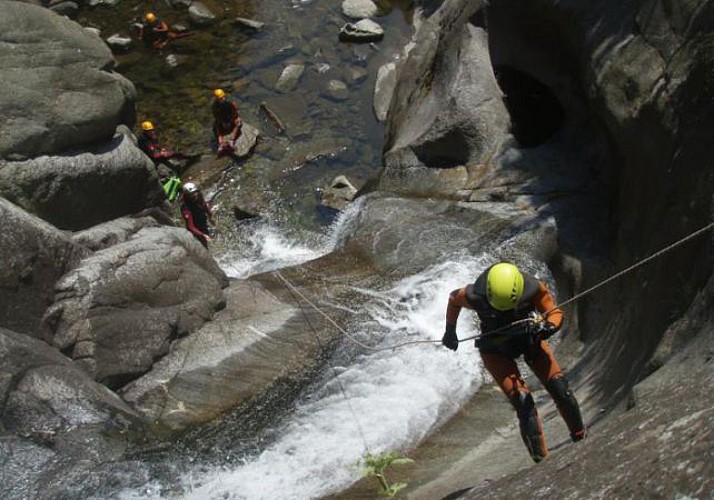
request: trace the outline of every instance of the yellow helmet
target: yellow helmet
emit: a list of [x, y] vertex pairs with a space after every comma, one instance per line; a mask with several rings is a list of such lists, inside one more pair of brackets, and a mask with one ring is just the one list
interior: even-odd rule
[[152, 23], [156, 21], [156, 15], [152, 12], [150, 12], [145, 15], [145, 21], [149, 23]]
[[152, 122], [150, 121], [145, 121], [141, 123], [141, 126], [142, 130], [146, 131], [150, 131], [154, 130], [154, 126]]
[[523, 276], [516, 266], [510, 263], [503, 262], [493, 266], [489, 271], [487, 277], [487, 299], [491, 306], [500, 311], [513, 310], [524, 292], [524, 280]]
[[214, 96], [219, 99], [223, 99], [226, 95], [224, 91], [221, 89], [219, 88], [214, 90]]

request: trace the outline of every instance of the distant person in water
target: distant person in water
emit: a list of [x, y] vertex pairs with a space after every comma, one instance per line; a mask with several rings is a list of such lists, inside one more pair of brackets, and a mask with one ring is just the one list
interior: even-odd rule
[[[157, 129], [153, 122], [147, 120], [141, 123], [141, 131], [138, 137], [138, 147], [153, 161], [165, 190], [167, 189], [165, 185], [168, 180], [177, 176], [191, 164], [200, 158], [200, 154], [192, 155], [184, 154], [164, 147], [160, 144]], [[170, 197], [170, 201], [174, 201], [176, 197], [174, 192], [174, 196]]]
[[187, 228], [193, 235], [204, 247], [208, 248], [208, 242], [211, 241], [210, 232], [208, 224], [215, 225], [212, 211], [195, 182], [186, 182], [182, 188], [182, 193], [180, 197], [180, 208], [181, 214]]
[[138, 140], [138, 147], [153, 161], [156, 166], [163, 164], [169, 163], [169, 160], [183, 156], [178, 152], [165, 148], [159, 143], [158, 132], [153, 122], [147, 120], [141, 123], [141, 131]]
[[484, 365], [505, 394], [517, 413], [522, 438], [534, 462], [542, 461], [548, 454], [541, 421], [533, 398], [520, 373], [515, 360], [523, 354], [525, 361], [541, 381], [553, 399], [570, 432], [571, 440], [576, 441], [583, 439], [586, 433], [578, 404], [546, 340], [561, 328], [564, 313], [556, 307], [555, 302], [546, 285], [534, 277], [521, 272], [513, 263], [501, 262], [488, 268], [471, 284], [450, 293], [446, 314], [446, 328], [441, 342], [449, 349], [457, 350], [459, 343], [456, 331], [457, 319], [462, 308], [474, 309], [479, 317], [482, 335], [475, 341]]
[[220, 89], [214, 89], [214, 99], [211, 107], [213, 119], [213, 131], [216, 142], [218, 157], [227, 154], [232, 154], [234, 150], [233, 144], [239, 136], [241, 131], [242, 121], [237, 105], [228, 97], [224, 90]]
[[162, 21], [154, 12], [150, 12], [145, 15], [145, 22], [139, 32], [139, 39], [152, 46], [157, 49], [163, 48], [173, 39], [188, 35], [190, 33], [178, 33], [171, 30], [166, 22]]

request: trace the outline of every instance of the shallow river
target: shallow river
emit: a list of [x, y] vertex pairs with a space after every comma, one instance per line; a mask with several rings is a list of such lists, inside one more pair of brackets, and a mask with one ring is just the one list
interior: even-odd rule
[[[409, 13], [398, 4], [377, 20], [386, 30], [385, 40], [373, 45], [342, 44], [336, 37], [344, 22], [339, 2], [270, 0], [258, 4], [205, 2], [215, 11], [224, 12], [224, 20], [210, 29], [199, 31], [159, 53], [144, 48], [119, 56], [121, 70], [137, 85], [139, 120], [151, 119], [160, 125], [165, 144], [187, 151], [207, 151], [210, 125], [209, 107], [213, 87], [229, 88], [245, 120], [262, 131], [255, 153], [229, 169], [220, 189], [207, 187], [222, 222], [214, 253], [228, 275], [241, 277], [306, 261], [331, 251], [344, 223], [358, 207], [335, 222], [318, 209], [315, 192], [337, 175], [346, 174], [358, 188], [381, 168], [384, 127], [375, 119], [372, 102], [376, 72], [381, 65], [399, 56], [410, 35]], [[455, 353], [431, 345], [349, 355], [351, 349], [339, 354], [290, 408], [281, 408], [271, 417], [271, 429], [261, 429], [252, 437], [227, 419], [212, 437], [202, 436], [197, 442], [209, 450], [197, 455], [195, 442], [183, 457], [174, 453], [148, 460], [149, 483], [121, 492], [122, 498], [168, 497], [258, 499], [303, 499], [323, 497], [339, 491], [363, 477], [359, 464], [366, 452], [406, 451], [423, 439], [434, 427], [454, 413], [478, 388], [482, 380], [480, 365], [470, 349]], [[433, 340], [442, 329], [447, 293], [487, 266], [487, 255], [440, 262], [383, 290], [363, 290], [371, 322], [344, 326], [351, 334], [377, 348], [413, 340]], [[268, 215], [249, 224], [235, 224], [229, 213], [231, 206], [257, 200]], [[305, 70], [294, 91], [276, 91], [275, 84], [287, 63], [305, 64]], [[327, 84], [332, 78], [348, 83], [349, 96], [339, 101], [325, 93]], [[278, 134], [259, 107], [264, 102], [288, 126], [286, 134]], [[142, 15], [146, 3], [111, 19], [119, 27]], [[255, 32], [230, 22], [234, 17], [247, 17], [267, 24]], [[173, 23], [182, 21], [182, 14], [158, 3], [159, 14]], [[476, 334], [470, 322], [464, 322], [460, 335]], [[180, 64], [172, 69], [165, 59], [173, 55]], [[96, 24], [103, 14], [99, 9], [90, 16]]]

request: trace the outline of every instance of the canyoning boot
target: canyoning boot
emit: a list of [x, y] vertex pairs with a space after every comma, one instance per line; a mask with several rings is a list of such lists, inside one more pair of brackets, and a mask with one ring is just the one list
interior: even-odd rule
[[538, 415], [534, 400], [530, 393], [518, 392], [520, 393], [509, 400], [516, 410], [519, 422], [521, 436], [532, 458], [535, 462], [539, 462], [546, 458], [548, 453], [543, 431], [542, 424]]
[[553, 399], [570, 432], [571, 440], [575, 442], [582, 440], [587, 434], [582, 418], [578, 403], [574, 395], [570, 389], [567, 381], [564, 376], [559, 376], [552, 379], [546, 383], [546, 388]]

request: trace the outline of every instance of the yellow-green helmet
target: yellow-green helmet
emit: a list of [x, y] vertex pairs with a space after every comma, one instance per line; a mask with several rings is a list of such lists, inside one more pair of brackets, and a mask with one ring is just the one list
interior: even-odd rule
[[493, 266], [489, 271], [487, 277], [487, 299], [491, 306], [500, 311], [506, 311], [515, 308], [524, 291], [524, 280], [523, 276], [516, 266], [510, 263], [503, 262]]

